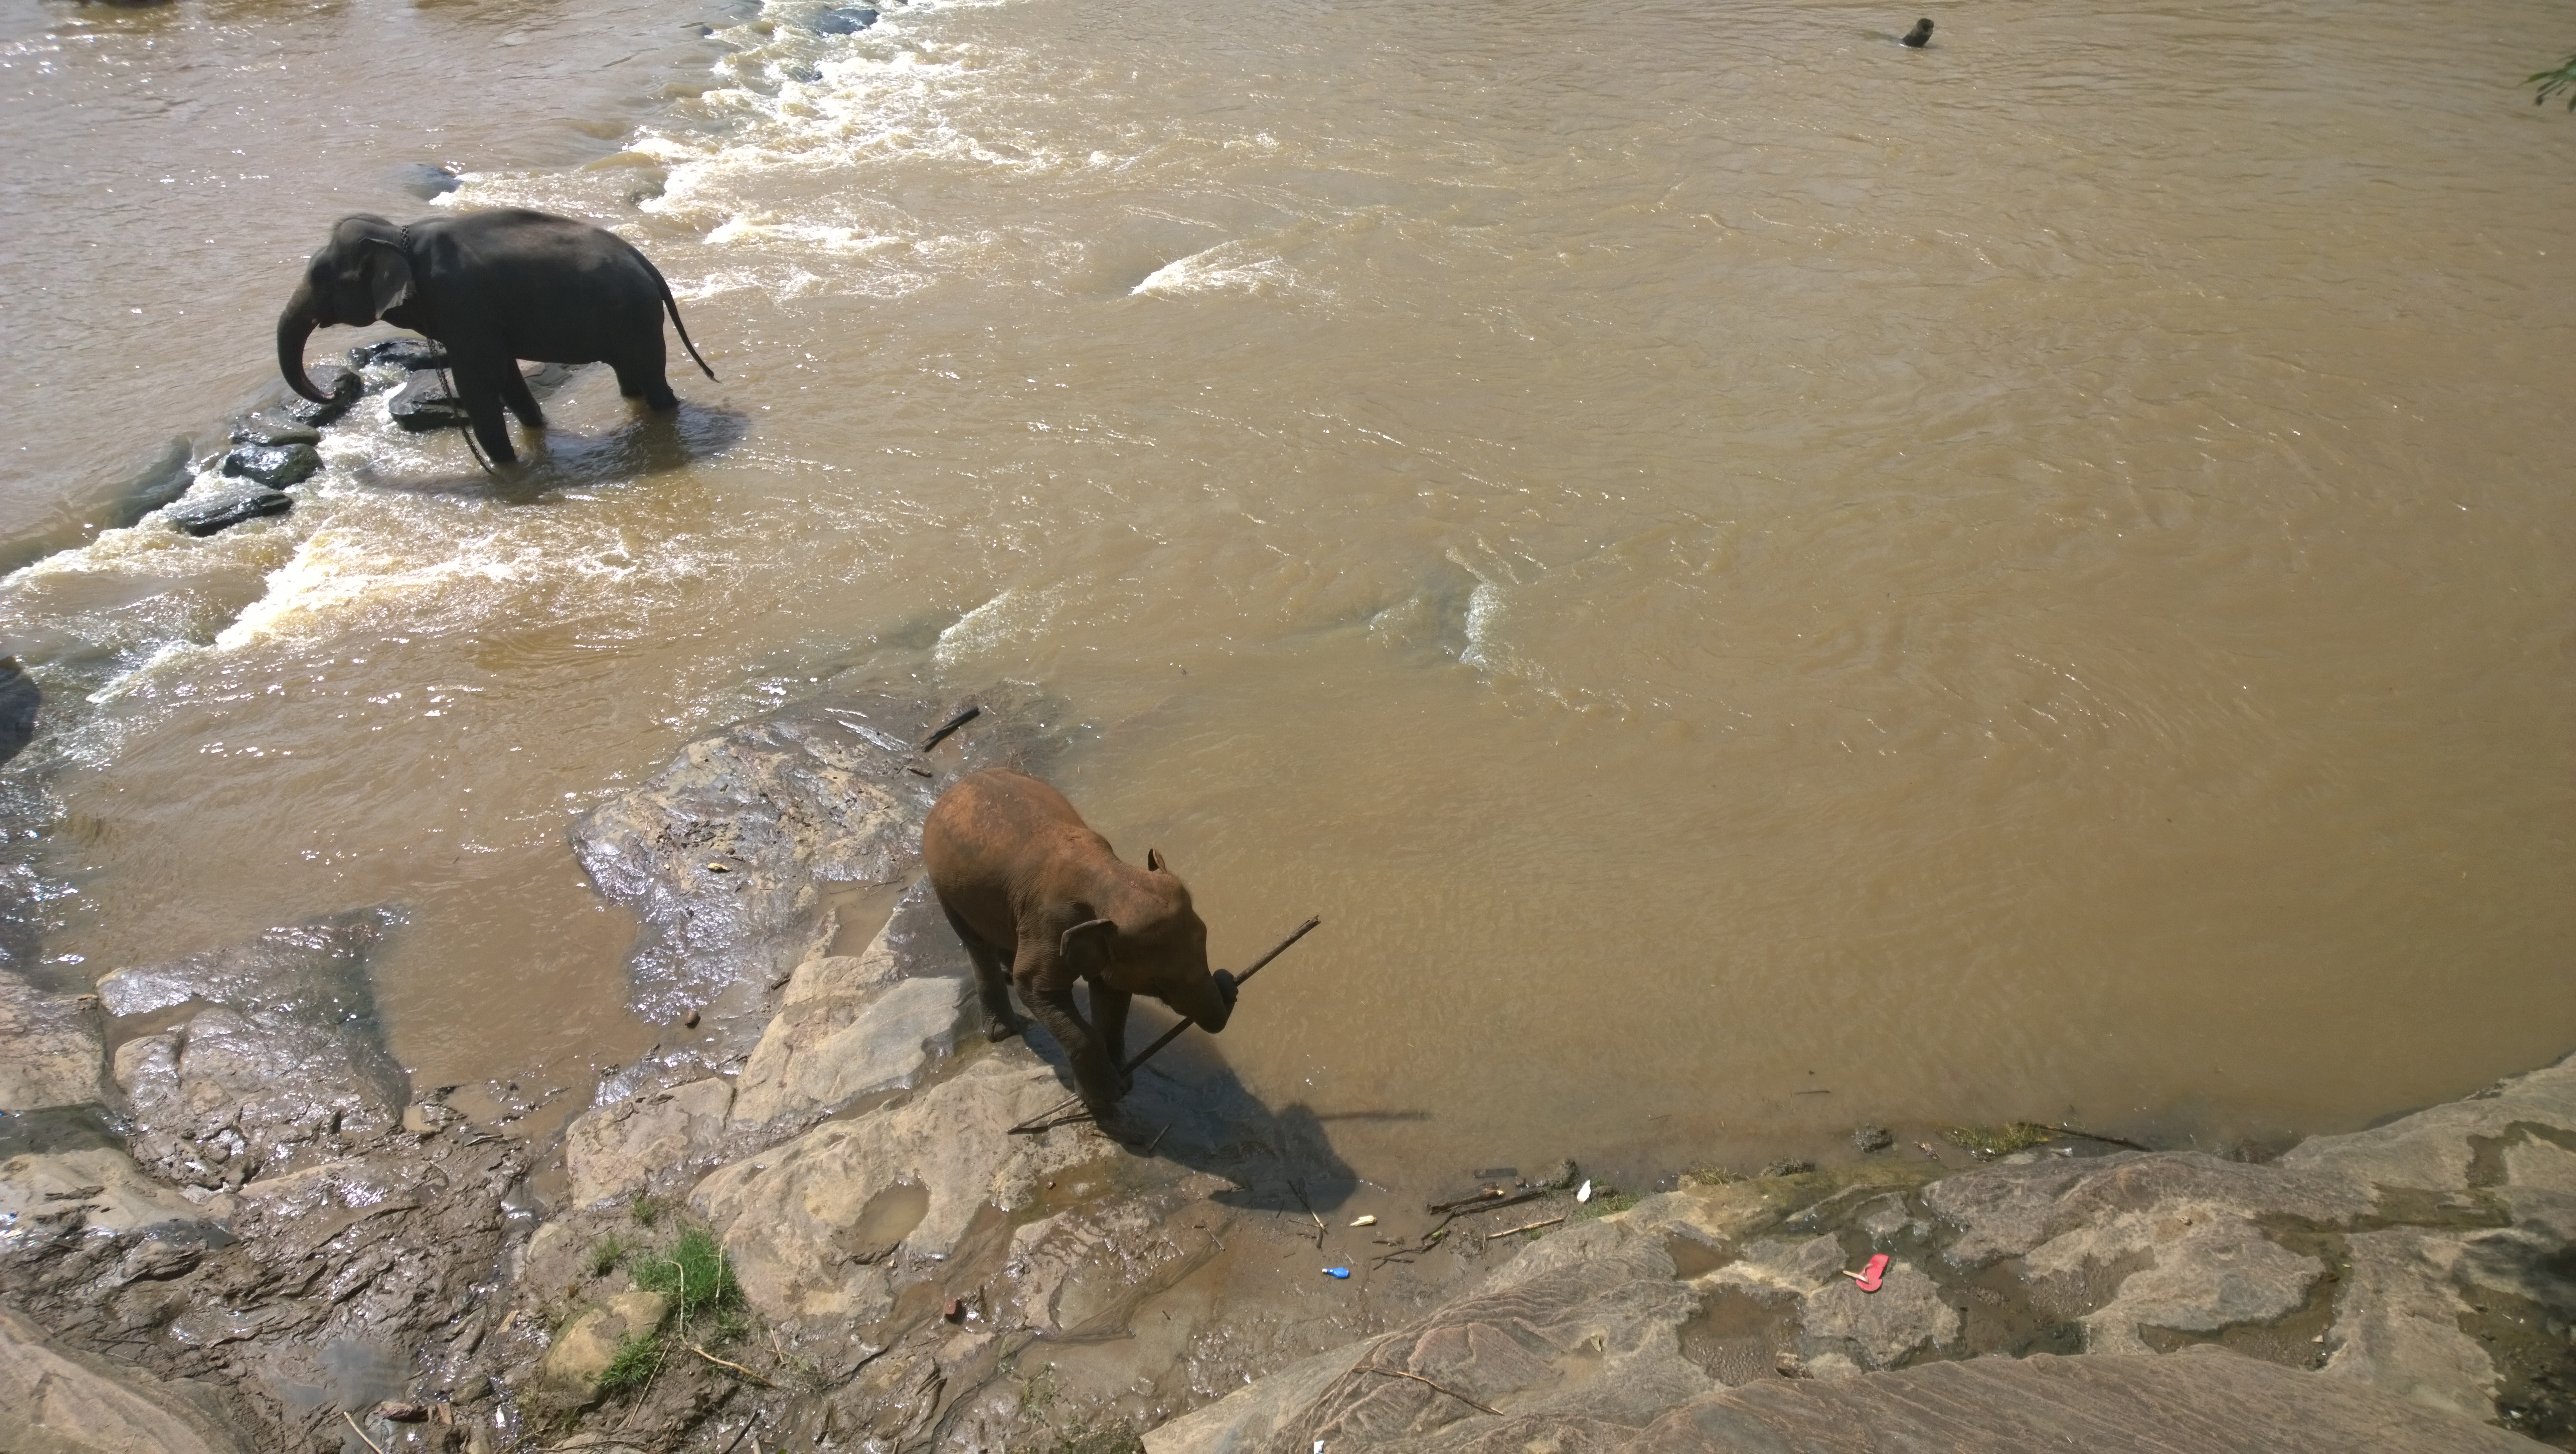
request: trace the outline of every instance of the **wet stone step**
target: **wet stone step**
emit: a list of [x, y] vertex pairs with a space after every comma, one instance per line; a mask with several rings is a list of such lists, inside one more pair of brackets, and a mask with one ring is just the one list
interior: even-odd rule
[[327, 403], [319, 403], [299, 397], [291, 399], [276, 410], [277, 416], [293, 423], [314, 426], [327, 425], [342, 417], [365, 392], [363, 381], [351, 370], [330, 364], [311, 370], [310, 378], [331, 400]]
[[270, 414], [255, 414], [237, 422], [229, 433], [235, 444], [266, 446], [284, 446], [298, 444], [319, 444], [320, 431], [313, 425]]
[[311, 443], [298, 441], [280, 444], [244, 444], [232, 449], [225, 457], [221, 468], [223, 475], [247, 478], [265, 486], [280, 488], [302, 482], [321, 467], [320, 457]]
[[279, 490], [245, 480], [230, 483], [184, 499], [166, 509], [165, 518], [175, 527], [194, 536], [208, 536], [251, 519], [286, 513], [294, 506], [292, 497]]
[[352, 364], [357, 367], [391, 366], [411, 371], [434, 370], [447, 366], [447, 355], [434, 341], [417, 337], [395, 337], [378, 340], [355, 348], [349, 353]]
[[388, 402], [389, 414], [396, 424], [408, 431], [425, 432], [455, 427], [465, 421], [464, 407], [448, 390], [435, 371], [415, 371]]

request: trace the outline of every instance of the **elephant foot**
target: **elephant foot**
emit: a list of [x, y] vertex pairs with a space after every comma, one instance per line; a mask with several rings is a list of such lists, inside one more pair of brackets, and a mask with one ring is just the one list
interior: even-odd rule
[[984, 1032], [989, 1042], [997, 1044], [1022, 1034], [1026, 1024], [1015, 1016], [1010, 1018], [988, 1016], [985, 1023]]

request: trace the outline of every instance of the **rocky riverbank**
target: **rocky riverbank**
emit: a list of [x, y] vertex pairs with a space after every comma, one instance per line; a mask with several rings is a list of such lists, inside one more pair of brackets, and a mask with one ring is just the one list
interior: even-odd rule
[[[523, 1133], [540, 1096], [507, 1086], [488, 1104], [413, 1084], [383, 1050], [367, 965], [402, 913], [374, 906], [166, 964], [121, 968], [81, 997], [0, 975], [0, 1013], [15, 1031], [0, 1087], [0, 1447], [52, 1450], [1035, 1449], [1197, 1451], [1994, 1448], [2441, 1449], [2576, 1447], [2576, 1060], [2359, 1134], [2315, 1138], [2264, 1164], [2057, 1139], [1957, 1172], [1870, 1137], [1856, 1163], [1739, 1177], [1710, 1169], [1640, 1200], [1563, 1173], [1461, 1182], [1461, 1204], [1432, 1212], [1355, 1179], [1309, 1111], [1266, 1106], [1211, 1060], [1145, 1070], [1130, 1104], [1152, 1141], [1121, 1146], [1079, 1120], [1012, 1135], [1065, 1096], [1066, 1072], [1043, 1033], [995, 1047], [973, 1033], [967, 965], [915, 873], [919, 822], [944, 781], [989, 761], [1040, 767], [1075, 736], [1059, 704], [1014, 687], [962, 699], [846, 686], [692, 743], [664, 772], [572, 825], [573, 847], [603, 893], [635, 909], [634, 1009], [667, 1032], [649, 1056], [608, 1076], [558, 1138]], [[1892, 1263], [1874, 1293], [1845, 1276], [1882, 1252]]]

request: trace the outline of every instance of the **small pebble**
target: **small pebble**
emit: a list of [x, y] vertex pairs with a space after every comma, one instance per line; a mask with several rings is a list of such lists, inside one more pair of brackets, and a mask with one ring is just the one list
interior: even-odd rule
[[700, 1024], [701, 1018], [700, 1012], [692, 1009], [683, 1020], [684, 1027], [694, 1029]]

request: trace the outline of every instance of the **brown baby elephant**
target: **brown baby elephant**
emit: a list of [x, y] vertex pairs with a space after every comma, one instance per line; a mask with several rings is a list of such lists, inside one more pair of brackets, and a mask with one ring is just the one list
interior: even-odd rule
[[[1133, 995], [1150, 994], [1212, 1033], [1224, 1029], [1236, 997], [1235, 978], [1206, 964], [1206, 928], [1192, 907], [1189, 890], [1152, 849], [1142, 870], [1119, 860], [1105, 838], [1088, 828], [1065, 796], [1033, 777], [1007, 769], [986, 769], [966, 776], [944, 792], [924, 824], [923, 855], [934, 890], [973, 961], [989, 1038], [999, 1041], [1024, 1028], [1010, 1001], [1011, 984], [1067, 1051], [1085, 1105], [1104, 1123], [1131, 1083], [1125, 1071], [1125, 1024]], [[1095, 1025], [1083, 1021], [1071, 993], [1076, 979], [1089, 982]]]

